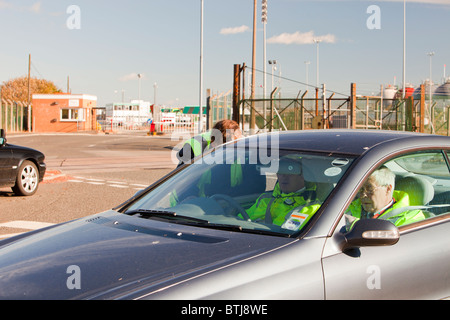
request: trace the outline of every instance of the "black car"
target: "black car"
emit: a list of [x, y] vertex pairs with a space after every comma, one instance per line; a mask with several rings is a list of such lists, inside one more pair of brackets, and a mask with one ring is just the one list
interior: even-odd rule
[[[309, 130], [255, 135], [228, 143], [177, 169], [114, 209], [66, 223], [37, 230], [0, 241], [0, 299], [261, 299], [444, 299], [450, 297], [450, 165], [449, 161], [450, 137], [390, 131], [326, 130]], [[386, 194], [394, 185], [388, 184], [368, 189], [374, 174], [389, 171], [388, 179], [395, 175], [395, 193], [402, 197], [379, 217], [358, 217], [348, 210], [362, 207], [356, 205], [365, 196]], [[303, 187], [291, 193], [283, 175], [291, 175], [299, 181], [304, 181]], [[278, 208], [272, 211], [251, 209], [266, 202]]]
[[4, 129], [1, 129], [0, 144], [0, 187], [12, 187], [12, 189], [16, 195], [25, 196], [33, 195], [37, 191], [39, 183], [43, 180], [46, 171], [45, 156], [42, 152], [30, 148], [8, 144], [6, 141], [5, 133]]

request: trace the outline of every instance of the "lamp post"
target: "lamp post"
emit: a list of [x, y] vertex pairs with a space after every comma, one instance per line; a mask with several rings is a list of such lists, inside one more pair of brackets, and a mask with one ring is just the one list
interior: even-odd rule
[[138, 100], [141, 100], [141, 80], [142, 74], [137, 74], [138, 78]]
[[198, 129], [198, 133], [202, 133], [203, 113], [202, 103], [203, 99], [203, 14], [204, 0], [201, 0], [200, 29], [200, 74], [199, 95], [199, 114]]
[[402, 94], [402, 98], [405, 99], [406, 89], [406, 0], [404, 0], [403, 7], [403, 77], [402, 82], [403, 82], [402, 86], [403, 86]]
[[250, 125], [249, 127], [251, 136], [253, 133], [254, 135], [256, 120], [255, 107], [254, 103], [255, 95], [255, 74], [256, 52], [256, 27], [257, 5], [257, 0], [253, 0], [253, 21], [252, 54], [252, 70], [251, 93], [251, 101], [252, 99], [250, 114]]
[[311, 62], [309, 61], [305, 61], [304, 64], [305, 62], [306, 72], [306, 86], [308, 90], [309, 82], [308, 83], [309, 79], [308, 80], [309, 76], [308, 67]]
[[316, 86], [318, 89], [319, 85], [319, 43], [322, 41], [319, 39], [313, 39], [313, 42], [316, 43]]
[[266, 35], [267, 13], [267, 0], [262, 0], [262, 13], [261, 20], [263, 24], [263, 78], [263, 99], [264, 99], [263, 103], [263, 107], [264, 125], [265, 127], [266, 121], [266, 69]]
[[432, 131], [432, 133], [434, 133], [434, 129], [432, 111], [432, 106], [431, 108], [432, 102], [432, 83], [433, 85], [432, 76], [432, 58], [435, 54], [434, 52], [430, 52], [426, 54], [430, 57], [430, 67], [429, 74], [430, 72], [429, 87], [429, 112], [430, 120]]
[[269, 60], [268, 62], [271, 66], [271, 84], [272, 82], [271, 89], [271, 93], [273, 90], [274, 83], [273, 74], [275, 69], [276, 71], [276, 66], [274, 66], [278, 63], [277, 62], [276, 60]]
[[430, 76], [429, 83], [429, 100], [430, 106], [431, 108], [431, 103], [432, 83], [433, 83], [432, 78], [432, 58], [435, 54], [434, 52], [430, 52], [426, 54], [430, 57], [429, 66], [429, 72]]

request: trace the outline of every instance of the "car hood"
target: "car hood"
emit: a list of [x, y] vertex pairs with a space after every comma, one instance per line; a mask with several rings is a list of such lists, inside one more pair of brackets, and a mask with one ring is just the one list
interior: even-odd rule
[[24, 152], [32, 153], [36, 153], [42, 155], [44, 154], [38, 150], [28, 147], [11, 144], [7, 143], [6, 146], [14, 151], [20, 151], [26, 153]]
[[0, 299], [97, 299], [130, 298], [137, 290], [147, 293], [160, 288], [262, 253], [284, 245], [295, 240], [279, 237], [201, 228], [145, 219], [129, 216], [112, 211], [99, 214], [60, 225], [40, 232], [30, 233], [0, 242]]

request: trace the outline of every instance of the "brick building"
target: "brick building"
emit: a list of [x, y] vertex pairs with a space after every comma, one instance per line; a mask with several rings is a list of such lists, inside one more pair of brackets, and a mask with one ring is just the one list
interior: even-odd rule
[[97, 126], [96, 115], [96, 107], [97, 97], [92, 95], [82, 94], [32, 94], [32, 122], [33, 132], [68, 132], [91, 131], [96, 130]]

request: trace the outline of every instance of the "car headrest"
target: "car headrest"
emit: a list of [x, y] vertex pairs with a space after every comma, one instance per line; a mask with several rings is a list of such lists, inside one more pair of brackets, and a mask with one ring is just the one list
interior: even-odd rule
[[410, 201], [410, 205], [427, 205], [434, 197], [434, 189], [432, 183], [427, 179], [423, 177], [419, 176], [408, 176], [400, 179], [396, 184], [395, 189], [400, 190], [406, 192], [409, 196]]

